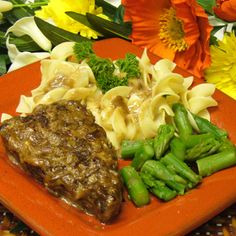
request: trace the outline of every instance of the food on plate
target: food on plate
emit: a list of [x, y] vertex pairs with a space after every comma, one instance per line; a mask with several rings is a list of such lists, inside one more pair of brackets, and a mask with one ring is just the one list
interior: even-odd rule
[[[228, 139], [228, 135], [226, 131], [219, 128], [207, 120], [192, 114], [180, 103], [175, 103], [171, 106], [174, 112], [174, 116], [171, 124], [163, 124], [158, 129], [156, 137], [150, 139], [133, 141], [127, 140], [123, 140], [121, 154], [125, 159], [129, 158], [132, 159], [130, 165], [122, 168], [121, 175], [126, 186], [131, 199], [137, 207], [143, 206], [148, 203], [144, 201], [137, 204], [137, 200], [143, 196], [143, 191], [139, 193], [139, 188], [132, 188], [129, 183], [135, 179], [139, 182], [138, 186], [146, 187], [150, 192], [161, 200], [168, 201], [172, 199], [176, 196], [185, 194], [188, 190], [192, 189], [202, 181], [202, 177], [208, 176], [220, 170], [236, 165], [236, 149], [234, 144]], [[196, 168], [192, 168], [195, 164]]]
[[160, 125], [170, 122], [174, 114], [172, 109], [172, 105], [177, 102], [181, 103], [193, 113], [210, 119], [207, 107], [216, 106], [217, 102], [212, 97], [215, 90], [214, 85], [205, 83], [191, 87], [193, 80], [192, 76], [186, 78], [174, 71], [175, 63], [165, 59], [160, 60], [154, 64], [151, 63], [145, 50], [140, 58], [133, 54], [129, 53], [122, 59], [113, 60], [101, 58], [94, 53], [90, 42], [82, 42], [74, 44], [74, 52], [73, 57], [77, 57], [77, 61], [72, 62], [59, 59], [54, 55], [53, 59], [42, 60], [41, 65], [42, 78], [41, 83], [38, 87], [31, 91], [32, 96], [27, 97], [22, 94], [17, 112], [26, 114], [32, 112], [33, 108], [39, 104], [48, 104], [63, 99], [69, 99], [78, 100], [85, 104], [95, 117], [96, 123], [102, 127], [116, 150], [119, 150], [123, 139], [134, 140], [152, 138], [156, 135], [157, 130]]
[[122, 186], [118, 170], [118, 164], [117, 157], [113, 148], [107, 139], [104, 130], [94, 122], [94, 116], [78, 101], [63, 100], [47, 105], [38, 105], [29, 116], [11, 118], [2, 123], [0, 130], [1, 135], [8, 153], [11, 159], [43, 185], [51, 192], [57, 196], [62, 198], [86, 212], [94, 215], [102, 222], [109, 222], [119, 214], [122, 200]]
[[[227, 132], [218, 128], [208, 121], [210, 116], [206, 108], [218, 105], [212, 96], [215, 89], [214, 85], [206, 83], [192, 86], [193, 80], [192, 76], [185, 78], [174, 71], [175, 63], [165, 59], [160, 60], [154, 64], [151, 63], [145, 50], [140, 58], [133, 54], [129, 53], [122, 59], [113, 60], [99, 57], [94, 53], [91, 42], [81, 43], [70, 43], [71, 47], [69, 51], [74, 53], [68, 62], [55, 56], [62, 53], [52, 52], [53, 59], [41, 60], [41, 66], [42, 78], [39, 86], [31, 91], [31, 96], [22, 95], [16, 111], [20, 113], [20, 117], [12, 118], [3, 122], [0, 131], [8, 151], [16, 162], [45, 186], [48, 190], [81, 208], [86, 212], [94, 215], [102, 222], [109, 222], [119, 213], [122, 199], [122, 181], [127, 188], [131, 199], [138, 208], [150, 203], [149, 192], [165, 201], [169, 201], [178, 195], [182, 195], [202, 182], [202, 178], [219, 170], [236, 164], [235, 147], [227, 137]], [[123, 159], [132, 159], [129, 165], [121, 168], [119, 176], [117, 154], [121, 155]], [[193, 162], [198, 168], [198, 174], [192, 167]]]
[[150, 202], [150, 197], [148, 191], [141, 178], [135, 169], [131, 166], [126, 166], [120, 170], [122, 171], [120, 172], [123, 179], [124, 183], [127, 188], [129, 192], [130, 198], [132, 199], [136, 206], [140, 207], [146, 205]]

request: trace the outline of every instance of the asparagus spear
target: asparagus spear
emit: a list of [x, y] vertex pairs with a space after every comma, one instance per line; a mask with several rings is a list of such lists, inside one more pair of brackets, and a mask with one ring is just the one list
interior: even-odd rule
[[165, 201], [168, 201], [172, 199], [177, 195], [176, 192], [167, 187], [164, 182], [163, 182], [152, 177], [150, 174], [141, 172], [141, 174], [140, 174], [143, 181], [151, 193], [152, 193], [159, 198]]
[[187, 179], [193, 183], [194, 185], [198, 183], [201, 179], [201, 177], [194, 172], [187, 164], [176, 157], [171, 153], [168, 153], [166, 156], [161, 159], [161, 163], [162, 163], [165, 165], [171, 165], [179, 175]]
[[131, 166], [126, 166], [121, 169], [120, 173], [125, 185], [127, 188], [131, 199], [134, 203], [136, 206], [140, 207], [145, 205], [149, 203], [150, 201], [150, 197], [147, 189], [141, 178], [136, 170]]
[[189, 149], [186, 150], [185, 159], [185, 160], [190, 161], [194, 161], [210, 155], [216, 153], [219, 149], [221, 145], [221, 143], [217, 140], [213, 138], [209, 138], [205, 140], [202, 140], [202, 142]]
[[121, 155], [123, 159], [128, 159], [133, 157], [137, 151], [141, 148], [143, 144], [147, 143], [148, 144], [153, 145], [153, 139], [147, 139], [145, 140], [138, 140], [134, 141], [128, 140], [124, 140], [121, 145]]
[[166, 185], [175, 190], [180, 194], [184, 194], [185, 190], [185, 189], [187, 186], [182, 183], [179, 183], [179, 176], [175, 174], [172, 174], [170, 170], [169, 170], [159, 161], [151, 160], [149, 160], [145, 162], [141, 169], [141, 172], [150, 174], [153, 177], [163, 181]]
[[177, 128], [181, 137], [185, 140], [188, 136], [192, 134], [193, 130], [189, 120], [188, 117], [187, 111], [183, 105], [179, 103], [174, 103], [176, 104], [173, 104], [172, 108], [175, 114], [174, 117], [174, 121]]
[[183, 141], [186, 147], [187, 148], [191, 148], [195, 146], [196, 145], [200, 144], [202, 141], [210, 138], [214, 138], [214, 136], [210, 133], [206, 133], [202, 134], [196, 134], [190, 135], [185, 139]]
[[196, 122], [199, 129], [201, 133], [209, 133], [213, 134], [216, 138], [226, 138], [228, 135], [226, 131], [222, 129], [221, 129], [209, 121], [205, 119], [194, 114], [193, 113], [193, 117]]
[[172, 139], [170, 143], [170, 147], [171, 153], [172, 153], [178, 158], [181, 160], [184, 160], [185, 156], [185, 150], [186, 148], [184, 142], [179, 138], [176, 137]]
[[221, 152], [228, 149], [235, 148], [235, 146], [230, 140], [226, 138], [223, 138], [219, 141], [221, 141], [221, 145], [218, 151]]
[[178, 174], [173, 166], [174, 165], [165, 165], [166, 168], [170, 171], [172, 175], [175, 175], [176, 182], [186, 185], [188, 184], [188, 181], [182, 177], [178, 175]]
[[199, 173], [202, 176], [208, 176], [215, 172], [234, 165], [236, 164], [236, 159], [235, 148], [230, 148], [219, 153], [197, 160], [197, 165]]
[[139, 150], [136, 151], [134, 158], [131, 163], [131, 167], [132, 165], [136, 170], [140, 170], [142, 166], [145, 162], [146, 161], [152, 159], [154, 155], [154, 150], [152, 145], [148, 143], [146, 143], [142, 145]]
[[165, 125], [161, 125], [158, 130], [158, 134], [157, 135], [154, 139], [154, 144], [155, 155], [156, 159], [160, 159], [161, 157], [165, 152], [168, 149], [169, 145], [170, 142], [174, 135], [175, 129], [172, 125], [166, 124]]

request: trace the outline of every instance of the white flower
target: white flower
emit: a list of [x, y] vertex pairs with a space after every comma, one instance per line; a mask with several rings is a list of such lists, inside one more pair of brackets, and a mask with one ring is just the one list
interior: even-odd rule
[[3, 15], [2, 16], [2, 12], [5, 12], [11, 10], [13, 8], [13, 4], [11, 2], [5, 1], [0, 0], [0, 19], [1, 19]]
[[6, 35], [10, 32], [17, 36], [28, 35], [44, 50], [46, 51], [50, 51], [52, 46], [51, 42], [49, 41], [39, 29], [36, 24], [33, 16], [29, 16], [31, 17], [24, 17], [15, 22], [14, 25], [13, 25], [7, 30]]
[[219, 40], [223, 40], [224, 35], [227, 31], [228, 33], [232, 32], [233, 27], [236, 25], [236, 22], [231, 23], [227, 22], [226, 22], [222, 20], [217, 17], [213, 16], [209, 16], [208, 18], [210, 25], [212, 25], [214, 27], [218, 26], [217, 27], [221, 26], [221, 28], [217, 31], [214, 33], [214, 36]]
[[26, 52], [20, 52], [16, 47], [14, 44], [10, 44], [9, 42], [9, 38], [7, 38], [6, 46], [7, 46], [8, 51], [8, 55], [12, 63], [8, 71], [9, 72], [15, 70], [24, 66], [40, 60], [45, 58], [50, 57], [50, 54], [46, 52], [38, 52], [34, 53]]

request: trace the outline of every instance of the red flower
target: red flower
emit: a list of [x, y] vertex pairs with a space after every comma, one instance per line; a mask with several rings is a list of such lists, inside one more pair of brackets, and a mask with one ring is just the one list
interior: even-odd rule
[[234, 0], [217, 0], [217, 6], [213, 8], [216, 15], [220, 18], [226, 21], [233, 22], [231, 21], [236, 21], [236, 1]]
[[125, 20], [132, 20], [132, 31], [131, 38], [133, 43], [142, 47], [147, 47], [152, 52], [164, 58], [167, 58], [174, 61], [181, 67], [188, 70], [198, 77], [202, 76], [205, 68], [209, 66], [210, 62], [209, 43], [210, 33], [212, 29], [208, 22], [208, 17], [202, 8], [197, 4], [195, 0], [149, 0], [148, 2], [145, 0], [121, 0], [125, 8]]

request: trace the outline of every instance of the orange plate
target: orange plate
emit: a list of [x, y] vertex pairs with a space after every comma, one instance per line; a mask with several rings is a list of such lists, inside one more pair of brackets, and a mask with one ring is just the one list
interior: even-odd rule
[[[26, 223], [41, 235], [65, 236], [81, 235], [85, 236], [94, 235], [104, 236], [107, 235], [117, 236], [124, 235], [147, 235], [151, 236], [162, 235], [184, 235], [211, 218], [233, 203], [236, 199], [236, 167], [224, 170], [204, 179], [200, 185], [183, 196], [180, 196], [165, 204], [153, 197], [151, 204], [142, 208], [138, 209], [126, 198], [123, 204], [121, 213], [116, 221], [110, 225], [102, 225], [92, 217], [85, 214], [49, 194], [45, 189], [10, 163], [7, 158], [3, 146], [0, 144], [0, 201]], [[30, 90], [38, 86], [40, 82], [40, 63], [35, 63], [15, 71], [3, 76], [0, 80], [0, 112], [15, 114], [15, 110], [21, 94], [30, 95]], [[222, 128], [228, 130], [231, 140], [236, 143], [236, 124], [234, 118], [236, 110], [236, 102], [227, 96], [217, 90], [214, 96], [219, 103], [217, 108], [210, 109], [212, 117], [212, 121]], [[110, 39], [102, 41], [95, 42], [94, 49], [99, 56], [115, 59], [124, 57], [125, 53], [131, 52], [141, 56], [143, 50], [127, 42], [120, 39]], [[157, 61], [159, 57], [149, 54], [152, 63]], [[190, 74], [178, 68], [175, 70], [185, 76]], [[197, 79], [196, 83], [203, 82]], [[121, 165], [127, 164], [123, 161]]]

